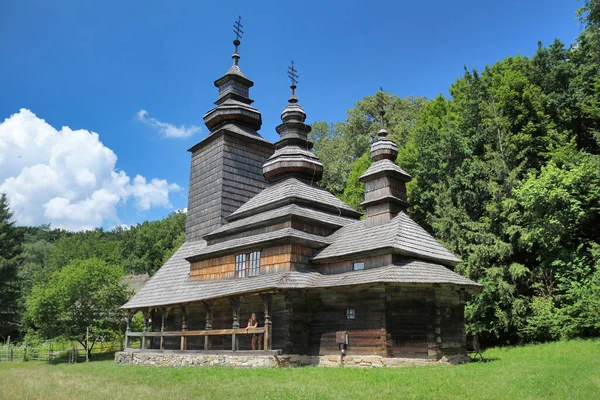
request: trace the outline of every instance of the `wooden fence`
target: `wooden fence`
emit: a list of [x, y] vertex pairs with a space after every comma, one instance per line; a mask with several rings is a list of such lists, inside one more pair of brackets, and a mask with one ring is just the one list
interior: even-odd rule
[[[52, 343], [41, 346], [30, 346], [25, 344], [11, 343], [0, 345], [0, 362], [27, 361], [42, 361], [56, 363], [64, 362], [73, 363], [86, 361], [86, 350], [78, 346], [73, 346], [69, 348], [63, 348], [56, 346]], [[92, 360], [101, 359], [112, 358], [115, 352], [123, 349], [122, 343], [118, 342], [107, 342], [100, 345], [96, 344], [93, 349], [90, 356]]]

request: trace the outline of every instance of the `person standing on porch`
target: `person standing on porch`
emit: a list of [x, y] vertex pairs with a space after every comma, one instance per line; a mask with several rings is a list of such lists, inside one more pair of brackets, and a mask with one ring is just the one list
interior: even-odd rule
[[[257, 328], [259, 327], [259, 323], [257, 318], [256, 313], [252, 313], [251, 316], [252, 317], [248, 320], [248, 324], [246, 328], [246, 332], [249, 328]], [[252, 345], [252, 350], [256, 350], [259, 337], [258, 339], [259, 334], [253, 334], [252, 338], [251, 347]]]

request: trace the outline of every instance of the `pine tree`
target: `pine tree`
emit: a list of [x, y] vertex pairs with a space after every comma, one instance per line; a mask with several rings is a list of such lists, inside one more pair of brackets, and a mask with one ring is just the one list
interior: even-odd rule
[[2, 194], [0, 197], [0, 335], [5, 336], [12, 334], [17, 330], [18, 324], [18, 300], [19, 294], [17, 276], [17, 269], [20, 245], [20, 235], [19, 231], [11, 220], [12, 214], [10, 211], [6, 195]]

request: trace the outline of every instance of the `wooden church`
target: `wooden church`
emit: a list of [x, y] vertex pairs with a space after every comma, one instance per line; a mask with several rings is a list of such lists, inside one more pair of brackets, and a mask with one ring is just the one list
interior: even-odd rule
[[[191, 148], [191, 167], [185, 243], [123, 308], [129, 312], [125, 353], [180, 354], [232, 354], [326, 356], [370, 356], [432, 360], [466, 356], [464, 313], [465, 302], [482, 289], [480, 285], [453, 272], [453, 267], [461, 261], [407, 215], [406, 184], [412, 177], [394, 163], [399, 149], [382, 126], [370, 152], [373, 163], [360, 179], [365, 183], [364, 216], [318, 185], [323, 173], [323, 165], [312, 151], [308, 137], [311, 127], [305, 123], [306, 115], [295, 94], [295, 69], [291, 68], [292, 94], [281, 115], [282, 123], [276, 127], [280, 140], [274, 144], [260, 136], [261, 113], [252, 106], [249, 90], [254, 84], [240, 70], [238, 50], [240, 42], [236, 38], [232, 67], [214, 83], [218, 90], [216, 106], [203, 117], [210, 134]], [[129, 323], [133, 315], [140, 311], [144, 317], [143, 332], [132, 332]], [[252, 313], [256, 313], [258, 326], [246, 329]], [[256, 337], [261, 348], [251, 352]], [[134, 337], [140, 348], [131, 350]]]

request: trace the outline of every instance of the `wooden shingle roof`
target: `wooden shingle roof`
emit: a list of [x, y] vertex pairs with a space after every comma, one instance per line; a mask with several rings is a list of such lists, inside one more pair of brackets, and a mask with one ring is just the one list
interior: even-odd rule
[[342, 227], [330, 237], [331, 244], [313, 257], [313, 261], [320, 263], [341, 258], [346, 258], [352, 255], [360, 255], [378, 250], [389, 249], [395, 253], [436, 261], [448, 265], [457, 265], [461, 260], [447, 249], [415, 222], [405, 213], [401, 212], [388, 223], [371, 227], [367, 226], [366, 221], [361, 221]]
[[414, 259], [408, 259], [387, 266], [338, 274], [326, 275], [313, 271], [302, 271], [286, 272], [239, 279], [201, 280], [189, 277], [189, 263], [184, 259], [204, 246], [205, 241], [186, 242], [146, 284], [146, 285], [121, 308], [128, 309], [136, 309], [146, 307], [171, 305], [268, 290], [285, 289], [302, 289], [336, 287], [382, 283], [411, 284], [453, 284], [471, 291], [479, 291], [482, 286], [438, 264]]
[[357, 221], [357, 219], [337, 215], [294, 204], [289, 204], [275, 209], [251, 215], [245, 218], [239, 219], [226, 224], [204, 236], [206, 240], [218, 237], [222, 237], [234, 233], [272, 224], [279, 220], [293, 216], [307, 220], [318, 222], [334, 227], [341, 227]]
[[276, 208], [286, 204], [299, 203], [309, 204], [312, 208], [324, 210], [343, 216], [357, 218], [362, 215], [353, 209], [329, 192], [315, 184], [309, 184], [296, 178], [288, 178], [269, 186], [238, 209], [227, 218], [228, 221], [233, 221], [261, 212]]
[[411, 176], [405, 171], [392, 161], [387, 159], [383, 159], [373, 163], [365, 172], [359, 179], [364, 182], [364, 178], [380, 175], [383, 175], [387, 173], [395, 173], [403, 177], [407, 181], [411, 179]]

